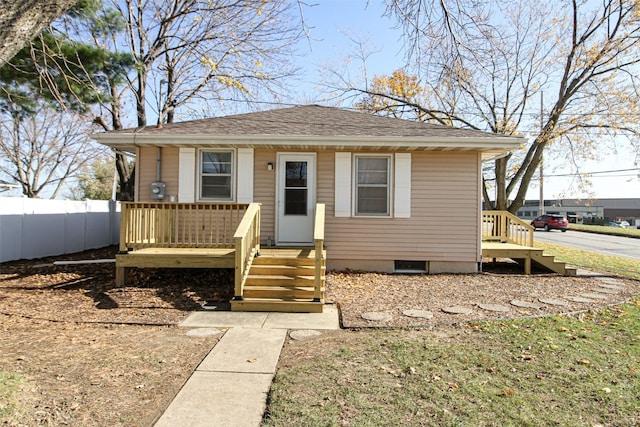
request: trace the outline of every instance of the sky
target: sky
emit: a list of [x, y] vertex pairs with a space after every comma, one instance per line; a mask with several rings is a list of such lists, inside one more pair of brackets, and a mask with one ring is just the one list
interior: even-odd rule
[[[355, 44], [349, 38], [366, 40], [376, 52], [370, 56], [367, 62], [367, 71], [369, 76], [391, 73], [405, 64], [402, 51], [401, 31], [395, 28], [395, 22], [383, 16], [384, 10], [383, 2], [373, 0], [368, 3], [364, 0], [318, 0], [308, 3], [316, 6], [304, 8], [304, 13], [307, 25], [311, 27], [311, 52], [309, 52], [309, 42], [305, 42], [307, 55], [303, 61], [305, 72], [304, 83], [298, 92], [298, 99], [305, 102], [316, 100], [320, 103], [326, 100], [314, 94], [314, 89], [323, 78], [322, 67], [331, 64], [344, 64], [344, 58], [354, 53]], [[589, 178], [592, 184], [588, 191], [581, 191], [576, 176], [568, 176], [575, 172], [563, 156], [547, 157], [545, 164], [544, 195], [545, 199], [565, 198], [640, 198], [640, 172], [636, 163], [640, 160], [628, 142], [618, 140], [615, 151], [608, 149], [601, 151], [599, 160], [580, 164], [580, 172], [597, 172]], [[539, 199], [539, 187], [537, 181], [530, 188], [527, 198]], [[353, 59], [349, 68], [352, 75], [356, 76], [360, 71], [361, 63]], [[623, 171], [621, 172], [597, 173], [602, 171]]]

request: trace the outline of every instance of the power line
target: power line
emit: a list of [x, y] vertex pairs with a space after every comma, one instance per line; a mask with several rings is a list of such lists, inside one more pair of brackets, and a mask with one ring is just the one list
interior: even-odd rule
[[[572, 177], [577, 176], [596, 175], [612, 173], [625, 172], [636, 171], [640, 171], [640, 168], [631, 168], [629, 169], [608, 170], [606, 171], [584, 172], [580, 172], [563, 174], [553, 174], [549, 175], [548, 173], [545, 177]], [[637, 176], [635, 175], [615, 175], [620, 177], [625, 176]]]

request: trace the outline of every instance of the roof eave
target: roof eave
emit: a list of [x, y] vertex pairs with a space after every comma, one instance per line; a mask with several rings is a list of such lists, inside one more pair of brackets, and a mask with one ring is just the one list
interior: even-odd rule
[[255, 147], [279, 145], [285, 147], [308, 146], [316, 146], [320, 148], [393, 148], [402, 147], [410, 149], [428, 148], [457, 149], [493, 150], [497, 149], [501, 152], [518, 148], [525, 141], [518, 137], [442, 137], [401, 136], [318, 136], [296, 135], [192, 135], [157, 135], [126, 133], [98, 133], [90, 136], [101, 143], [115, 148], [132, 147], [140, 145], [152, 145], [156, 146], [169, 145], [173, 146], [178, 145], [204, 146], [211, 145], [249, 146]]

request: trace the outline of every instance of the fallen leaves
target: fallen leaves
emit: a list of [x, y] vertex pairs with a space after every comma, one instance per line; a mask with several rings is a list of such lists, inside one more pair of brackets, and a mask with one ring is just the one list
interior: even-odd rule
[[[510, 301], [517, 300], [530, 301], [545, 297], [554, 298], [587, 292], [599, 285], [598, 280], [590, 277], [563, 277], [555, 275], [490, 274], [462, 275], [441, 274], [435, 275], [412, 275], [351, 272], [344, 273], [328, 272], [326, 284], [326, 299], [340, 304], [343, 326], [356, 328], [378, 326], [360, 317], [365, 312], [384, 312], [392, 315], [392, 319], [384, 323], [384, 327], [423, 327], [452, 322], [452, 315], [442, 311], [443, 308], [454, 306], [476, 306], [478, 302], [483, 301], [510, 306], [510, 313], [501, 313], [499, 317], [518, 317], [529, 314], [526, 310], [511, 305]], [[455, 322], [464, 322], [495, 318], [497, 313], [476, 309], [469, 314], [455, 314]], [[584, 308], [584, 304], [567, 301], [568, 306], [543, 306], [535, 314], [548, 314], [579, 310]], [[428, 311], [434, 316], [428, 319], [408, 316], [402, 313], [412, 310]], [[639, 288], [639, 284], [629, 282], [618, 296], [621, 300]], [[560, 332], [569, 332], [564, 326], [560, 326]]]
[[509, 388], [511, 389], [503, 389], [501, 393], [503, 397], [504, 396], [507, 397], [511, 397], [515, 395], [516, 393], [513, 389]]

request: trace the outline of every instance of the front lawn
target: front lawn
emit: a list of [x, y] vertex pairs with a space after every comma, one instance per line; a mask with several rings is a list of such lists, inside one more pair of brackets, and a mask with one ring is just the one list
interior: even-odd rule
[[558, 316], [533, 319], [486, 322], [424, 331], [408, 330], [382, 331], [342, 331], [308, 342], [291, 342], [285, 349], [271, 393], [265, 426], [301, 425], [310, 426], [484, 426], [532, 426], [549, 425], [594, 426], [598, 425], [637, 426], [640, 418], [640, 299], [632, 303], [574, 316]]

